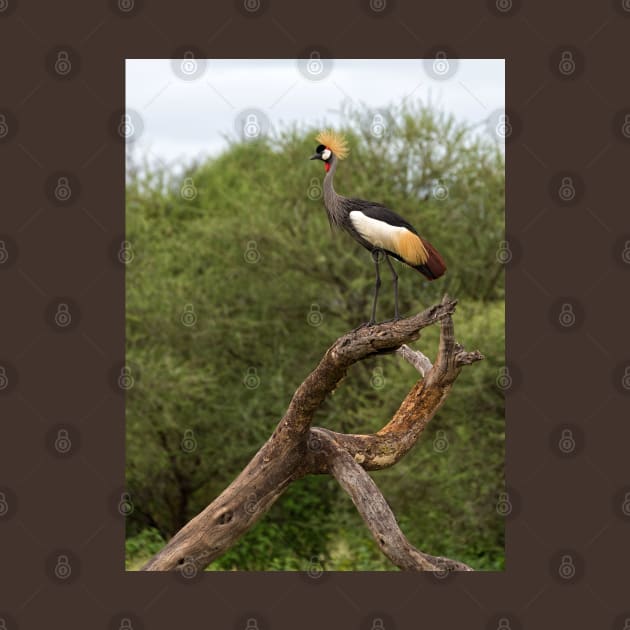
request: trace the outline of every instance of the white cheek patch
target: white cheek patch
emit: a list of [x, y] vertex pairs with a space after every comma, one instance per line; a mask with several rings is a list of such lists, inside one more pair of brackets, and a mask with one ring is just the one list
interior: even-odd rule
[[323, 160], [328, 160], [332, 154], [332, 153], [329, 148], [328, 150], [327, 147], [322, 153], [321, 155]]

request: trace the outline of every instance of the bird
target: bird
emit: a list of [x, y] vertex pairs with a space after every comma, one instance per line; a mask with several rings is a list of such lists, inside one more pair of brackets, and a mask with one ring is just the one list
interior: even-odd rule
[[420, 236], [411, 223], [381, 203], [339, 195], [334, 188], [334, 177], [339, 161], [345, 159], [349, 153], [348, 142], [342, 134], [332, 130], [324, 130], [315, 137], [318, 144], [310, 160], [320, 160], [324, 163], [325, 175], [323, 182], [324, 203], [331, 228], [343, 230], [371, 253], [375, 265], [376, 279], [371, 315], [368, 325], [374, 325], [376, 321], [376, 308], [381, 282], [379, 266], [383, 256], [389, 266], [393, 280], [395, 308], [394, 321], [400, 319], [398, 300], [398, 275], [390, 259], [392, 257], [416, 270], [430, 281], [440, 278], [446, 271], [446, 265], [441, 255], [429, 241]]

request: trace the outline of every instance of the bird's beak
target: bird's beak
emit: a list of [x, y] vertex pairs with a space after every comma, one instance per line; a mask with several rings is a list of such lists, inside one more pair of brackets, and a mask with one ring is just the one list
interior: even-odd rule
[[321, 156], [318, 154], [314, 154], [308, 159], [312, 160], [317, 159], [321, 159]]

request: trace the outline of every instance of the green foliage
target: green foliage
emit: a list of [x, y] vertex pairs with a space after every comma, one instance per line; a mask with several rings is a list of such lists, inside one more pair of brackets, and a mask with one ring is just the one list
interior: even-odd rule
[[163, 546], [165, 541], [157, 530], [153, 528], [145, 528], [136, 535], [127, 537], [125, 545], [126, 549], [126, 570], [138, 570], [150, 556], [158, 552]]
[[[137, 382], [127, 397], [127, 483], [136, 507], [128, 522], [128, 559], [135, 560], [144, 544], [145, 559], [155, 550], [156, 532], [166, 539], [224, 489], [272, 432], [295, 390], [335, 338], [368, 318], [372, 295], [373, 267], [369, 254], [342, 234], [331, 235], [321, 197], [313, 199], [322, 179], [321, 164], [310, 161], [316, 130], [292, 128], [279, 133], [273, 140], [234, 144], [216, 158], [188, 169], [180, 178], [166, 172], [132, 170], [127, 195], [127, 236], [135, 256], [127, 268], [127, 358]], [[447, 116], [417, 104], [406, 103], [389, 111], [382, 139], [369, 133], [373, 113], [364, 109], [346, 112], [352, 154], [340, 166], [335, 188], [341, 193], [384, 202], [410, 220], [443, 253], [449, 269], [445, 278], [429, 284], [414, 270], [399, 266], [402, 314], [416, 313], [448, 292], [461, 300], [455, 319], [457, 338], [469, 348], [479, 348], [488, 359], [463, 371], [446, 403], [411, 453], [394, 468], [374, 475], [412, 543], [433, 554], [452, 555], [482, 570], [503, 567], [503, 524], [494, 507], [503, 483], [503, 399], [494, 382], [504, 359], [503, 276], [495, 255], [503, 234], [504, 162], [498, 147]], [[305, 479], [292, 485], [267, 515], [211, 568], [216, 569], [306, 569], [315, 557], [328, 569], [392, 569], [374, 545], [347, 496], [327, 477]], [[390, 355], [357, 364], [319, 413], [317, 423], [342, 432], [377, 431], [391, 416], [418, 376], [409, 365]], [[381, 320], [394, 315], [391, 286], [386, 270], [378, 308]], [[438, 330], [427, 330], [418, 344], [429, 357], [435, 354]], [[449, 442], [446, 451], [433, 450], [440, 430]], [[449, 195], [433, 194], [438, 186], [447, 186]], [[195, 323], [183, 318], [191, 304]], [[194, 195], [181, 194], [192, 183]]]

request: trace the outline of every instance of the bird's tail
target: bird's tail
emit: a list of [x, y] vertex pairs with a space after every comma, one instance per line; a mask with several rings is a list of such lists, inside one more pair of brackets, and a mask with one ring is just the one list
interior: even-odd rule
[[436, 249], [427, 240], [422, 239], [425, 248], [428, 254], [428, 258], [425, 263], [414, 267], [428, 279], [433, 280], [442, 276], [446, 271], [446, 266], [442, 257]]

